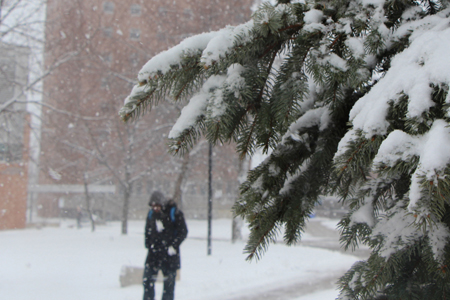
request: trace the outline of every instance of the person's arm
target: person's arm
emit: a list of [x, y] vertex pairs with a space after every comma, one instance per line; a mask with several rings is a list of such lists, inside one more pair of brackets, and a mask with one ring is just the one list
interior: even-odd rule
[[148, 217], [148, 215], [147, 214], [145, 229], [145, 246], [148, 250], [150, 248], [151, 244], [151, 221]]
[[176, 234], [172, 242], [173, 248], [178, 249], [181, 244], [185, 239], [187, 237], [188, 231], [184, 216], [184, 214], [180, 211], [178, 211], [176, 215], [176, 223], [175, 221], [176, 229]]

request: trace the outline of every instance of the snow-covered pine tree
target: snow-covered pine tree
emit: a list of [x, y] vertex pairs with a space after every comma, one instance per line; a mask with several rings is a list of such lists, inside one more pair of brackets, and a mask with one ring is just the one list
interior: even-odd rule
[[340, 299], [450, 299], [450, 228], [450, 94], [450, 12], [448, 0], [334, 0], [309, 2], [280, 1], [275, 5], [263, 4], [246, 24], [188, 38], [178, 45], [152, 58], [142, 69], [138, 76], [138, 82], [119, 113], [124, 120], [137, 117], [160, 101], [188, 101], [169, 136], [170, 151], [183, 154], [203, 134], [211, 143], [235, 141], [240, 155], [252, 155], [258, 147], [271, 154], [260, 166], [251, 171], [241, 189], [241, 195], [234, 208], [236, 213], [247, 218], [251, 233], [246, 249], [250, 258], [260, 256], [283, 227], [286, 243], [292, 244], [299, 240], [309, 216], [318, 202], [319, 195], [334, 193], [350, 206], [350, 213], [340, 221], [341, 241], [346, 248], [363, 243], [371, 248], [370, 258], [354, 265], [340, 280]]

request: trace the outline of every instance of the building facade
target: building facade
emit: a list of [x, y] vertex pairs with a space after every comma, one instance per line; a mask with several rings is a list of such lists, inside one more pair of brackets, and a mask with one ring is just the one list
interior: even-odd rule
[[[129, 218], [143, 218], [148, 208], [147, 204], [150, 194], [155, 190], [160, 190], [170, 197], [175, 194], [177, 180], [184, 173], [181, 204], [187, 216], [201, 218], [206, 215], [207, 196], [208, 144], [202, 141], [192, 149], [186, 173], [182, 172], [184, 159], [170, 156], [167, 152], [166, 143], [167, 134], [180, 112], [180, 105], [169, 101], [147, 112], [139, 121], [128, 124], [122, 123], [116, 114], [134, 84], [140, 67], [154, 55], [178, 43], [185, 38], [206, 31], [217, 30], [225, 26], [243, 23], [250, 18], [253, 0], [237, 1], [196, 1], [90, 0], [48, 0], [45, 62], [48, 69], [54, 69], [44, 82], [44, 103], [42, 115], [42, 127], [39, 184], [30, 190], [36, 194], [34, 206], [38, 217], [72, 217], [78, 205], [86, 207], [88, 201], [96, 214], [105, 219], [118, 219], [123, 212], [125, 199], [129, 199]], [[231, 207], [237, 197], [238, 187], [237, 177], [241, 163], [234, 153], [234, 145], [223, 145], [214, 147], [213, 165], [214, 216], [229, 216]]]
[[26, 224], [28, 172], [27, 173], [28, 159], [28, 143], [30, 131], [28, 113], [27, 115], [25, 101], [26, 97], [22, 92], [28, 81], [28, 64], [29, 48], [4, 43], [0, 43], [0, 106], [1, 110], [0, 115], [0, 230], [25, 228]]

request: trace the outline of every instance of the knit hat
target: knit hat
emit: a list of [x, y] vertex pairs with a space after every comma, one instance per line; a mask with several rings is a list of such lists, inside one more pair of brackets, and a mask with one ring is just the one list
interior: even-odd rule
[[159, 191], [154, 191], [151, 196], [150, 198], [149, 205], [150, 206], [154, 205], [158, 205], [162, 206], [165, 201], [166, 200], [164, 195]]

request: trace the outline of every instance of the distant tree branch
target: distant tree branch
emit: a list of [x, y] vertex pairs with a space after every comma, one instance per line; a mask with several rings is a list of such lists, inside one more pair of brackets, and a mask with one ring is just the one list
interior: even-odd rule
[[14, 103], [18, 101], [18, 99], [24, 95], [29, 90], [34, 86], [41, 81], [46, 77], [51, 74], [51, 72], [57, 68], [61, 65], [71, 60], [71, 59], [79, 54], [78, 52], [70, 52], [61, 59], [54, 64], [40, 76], [37, 78], [31, 83], [24, 87], [20, 93], [4, 103], [4, 104], [0, 106], [0, 113], [4, 111], [5, 109]]
[[35, 100], [31, 101], [16, 101], [16, 103], [27, 103], [40, 105], [44, 107], [48, 108], [56, 112], [79, 119], [90, 121], [98, 121], [110, 119], [110, 117], [92, 117], [75, 114], [65, 110], [60, 109], [46, 103], [40, 101], [36, 101]]
[[115, 72], [111, 72], [112, 75], [129, 83], [136, 84], [137, 80], [134, 80], [123, 75], [119, 73]]

